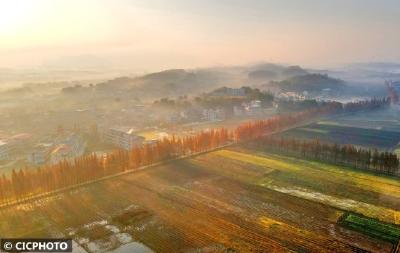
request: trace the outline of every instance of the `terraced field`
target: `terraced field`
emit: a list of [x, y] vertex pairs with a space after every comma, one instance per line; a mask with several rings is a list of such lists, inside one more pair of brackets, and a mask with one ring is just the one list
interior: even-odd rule
[[243, 147], [234, 147], [229, 149], [220, 150], [148, 169], [98, 183], [63, 194], [31, 203], [0, 210], [0, 237], [71, 237], [85, 250], [91, 252], [184, 252], [364, 252], [391, 252], [394, 242], [381, 235], [376, 237], [340, 223], [339, 219], [349, 212], [375, 219], [374, 226], [381, 228], [381, 224], [392, 224], [389, 228], [397, 233], [400, 222], [400, 182], [392, 178], [380, 177], [330, 165], [263, 153], [256, 153]]

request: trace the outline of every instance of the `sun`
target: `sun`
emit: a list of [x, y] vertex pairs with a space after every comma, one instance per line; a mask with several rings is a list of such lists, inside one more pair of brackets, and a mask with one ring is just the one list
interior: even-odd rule
[[40, 1], [28, 0], [0, 0], [0, 36], [5, 34], [14, 33], [20, 30], [26, 26], [31, 22], [32, 22], [36, 14], [37, 8]]

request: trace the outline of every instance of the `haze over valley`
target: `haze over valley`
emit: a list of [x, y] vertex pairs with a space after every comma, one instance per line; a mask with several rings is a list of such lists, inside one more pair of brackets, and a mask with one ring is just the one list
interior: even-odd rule
[[73, 0], [5, 0], [0, 2], [0, 252], [38, 252], [56, 244], [68, 247], [65, 252], [92, 253], [115, 252], [205, 252], [377, 252], [398, 253], [400, 249], [400, 36], [397, 31], [400, 20], [400, 2], [393, 0], [329, 0], [319, 1], [299, 0], [203, 1], [181, 0], [117, 1]]

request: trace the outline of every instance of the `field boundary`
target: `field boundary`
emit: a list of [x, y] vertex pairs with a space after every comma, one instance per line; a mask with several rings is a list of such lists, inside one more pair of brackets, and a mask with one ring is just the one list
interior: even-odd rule
[[275, 155], [282, 155], [290, 157], [295, 159], [306, 160], [306, 161], [322, 163], [331, 165], [335, 166], [339, 166], [344, 168], [347, 170], [355, 172], [360, 172], [371, 175], [380, 177], [384, 177], [390, 179], [396, 179], [396, 180], [400, 178], [400, 173], [390, 174], [382, 172], [376, 172], [370, 169], [364, 169], [355, 167], [350, 165], [343, 162], [336, 162], [336, 163], [332, 161], [314, 158], [308, 157], [303, 157], [299, 155], [294, 151], [279, 151], [275, 149], [271, 148], [268, 149], [260, 149], [258, 150], [262, 153], [263, 152]]

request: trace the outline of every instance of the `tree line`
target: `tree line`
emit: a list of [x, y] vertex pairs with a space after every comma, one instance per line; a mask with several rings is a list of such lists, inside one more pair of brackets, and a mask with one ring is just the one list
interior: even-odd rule
[[[100, 156], [92, 154], [74, 159], [73, 161], [65, 160], [53, 165], [47, 165], [36, 168], [26, 168], [12, 171], [11, 176], [7, 177], [3, 174], [0, 178], [0, 204], [9, 203], [16, 200], [22, 200], [29, 197], [97, 179], [129, 170], [133, 170], [142, 166], [150, 165], [155, 163], [214, 149], [232, 143], [241, 142], [256, 139], [272, 133], [276, 131], [281, 131], [289, 127], [318, 116], [327, 115], [343, 112], [343, 104], [336, 102], [328, 102], [320, 106], [304, 111], [284, 115], [280, 115], [264, 120], [249, 122], [239, 125], [237, 128], [230, 130], [223, 128], [206, 131], [202, 131], [193, 135], [177, 138], [173, 136], [170, 138], [166, 138], [154, 144], [148, 144], [138, 147], [136, 147], [129, 151], [119, 149], [107, 154]], [[375, 165], [382, 170], [386, 170], [388, 165], [383, 165], [379, 162]], [[370, 104], [375, 102], [365, 102], [363, 108], [369, 108]]]
[[379, 151], [376, 149], [371, 150], [371, 149], [358, 148], [350, 144], [346, 145], [342, 145], [326, 142], [321, 142], [317, 139], [311, 140], [306, 140], [291, 138], [268, 136], [251, 143], [250, 145], [256, 148], [263, 150], [289, 154], [304, 159], [313, 159], [334, 164], [348, 166], [357, 169], [371, 171], [375, 173], [396, 176], [400, 175], [400, 163], [399, 159], [395, 153], [384, 151]]
[[389, 97], [385, 98], [374, 98], [369, 100], [365, 100], [354, 102], [350, 102], [343, 104], [343, 111], [346, 112], [354, 112], [366, 110], [371, 110], [380, 109], [389, 106], [391, 102]]
[[32, 168], [26, 168], [12, 171], [11, 177], [7, 177], [3, 174], [0, 178], [0, 203], [6, 203], [17, 200], [22, 200], [29, 197], [97, 179], [129, 170], [174, 158], [204, 151], [223, 146], [233, 139], [232, 132], [224, 128], [220, 128], [206, 132], [203, 131], [193, 136], [187, 136], [180, 138], [166, 138], [154, 144], [148, 144], [138, 147], [136, 147], [129, 151], [118, 149], [108, 154], [100, 156], [93, 154], [77, 158], [73, 161], [64, 160], [54, 165], [47, 165], [36, 169]]

